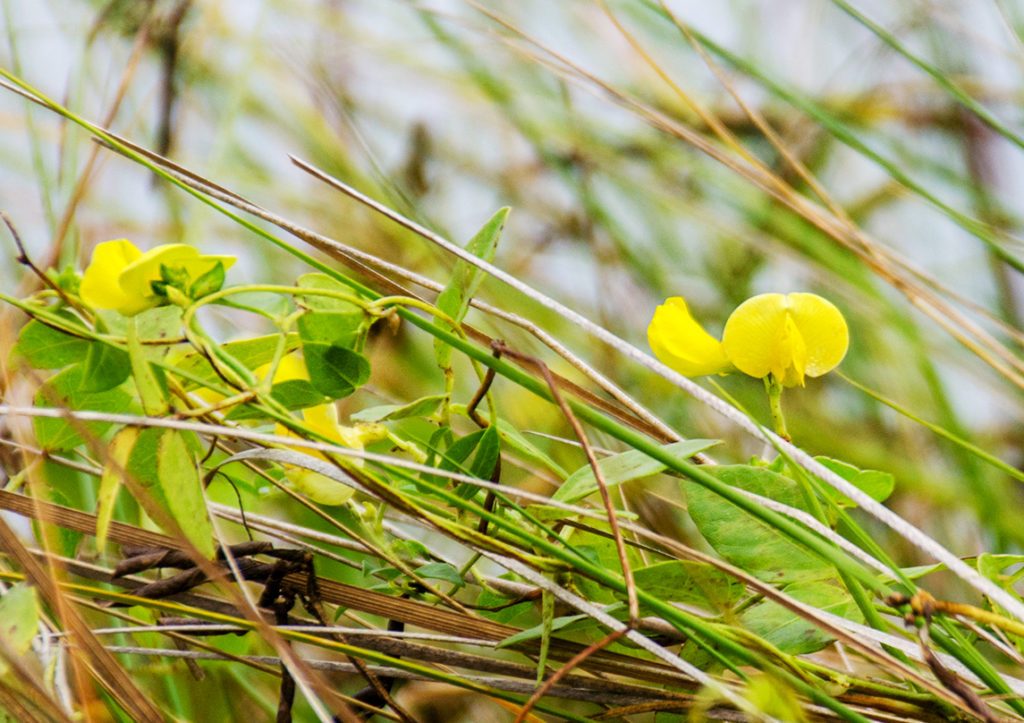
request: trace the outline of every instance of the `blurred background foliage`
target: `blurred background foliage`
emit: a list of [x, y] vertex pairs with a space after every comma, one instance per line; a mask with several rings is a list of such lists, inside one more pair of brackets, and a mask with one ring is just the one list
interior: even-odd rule
[[[661, 3], [654, 0], [414, 2], [382, 0], [35, 0], [2, 0], [0, 63], [75, 111], [297, 222], [443, 282], [452, 269], [452, 259], [298, 170], [287, 156], [303, 158], [462, 244], [502, 205], [513, 208], [495, 263], [642, 348], [652, 309], [667, 296], [682, 295], [715, 334], [738, 302], [759, 292], [807, 290], [827, 296], [847, 314], [853, 342], [842, 373], [918, 416], [1018, 467], [1024, 462], [1019, 362], [1024, 260], [1019, 204], [1023, 179], [1024, 7], [1011, 0], [960, 2], [781, 0]], [[83, 267], [96, 243], [126, 236], [142, 247], [179, 242], [240, 257], [228, 280], [289, 283], [307, 268], [134, 164], [98, 148], [83, 131], [5, 91], [0, 93], [0, 199], [39, 265]], [[888, 505], [962, 555], [1024, 550], [1021, 485], [835, 374], [787, 393], [789, 431], [805, 450], [896, 474], [897, 487]], [[534, 320], [687, 436], [724, 439], [715, 458], [741, 462], [764, 451], [723, 419], [538, 306], [489, 280], [478, 295]], [[372, 384], [341, 403], [342, 418], [367, 406], [439, 392], [430, 339], [404, 328], [374, 339]], [[907, 277], [922, 283], [1006, 346], [1011, 374], [964, 344], [919, 308], [923, 297], [901, 281]], [[500, 408], [521, 429], [570, 432], [556, 410], [509, 384], [498, 385]], [[859, 247], [815, 222], [826, 204], [779, 149], [796, 158], [873, 245]], [[471, 312], [468, 321], [577, 377], [527, 334]], [[768, 420], [762, 386], [751, 378], [714, 379], [758, 420]], [[921, 562], [917, 552], [865, 517], [862, 521], [901, 565]], [[535, 441], [569, 470], [583, 464], [577, 448], [539, 437]], [[641, 513], [676, 527], [686, 523], [632, 489]], [[23, 268], [9, 260], [0, 266], [0, 284], [25, 289]], [[217, 320], [224, 339], [257, 333], [226, 313]], [[784, 183], [812, 209], [801, 213], [765, 188]], [[881, 271], [864, 260], [883, 253], [901, 260], [900, 273]], [[551, 488], [525, 471], [508, 479], [546, 493]], [[466, 367], [456, 396], [468, 401], [476, 382]], [[746, 156], [768, 172], [769, 182], [753, 183]], [[755, 119], [763, 119], [780, 141], [772, 144]]]
[[[645, 53], [689, 96], [728, 127], [748, 150], [788, 181], [795, 175], [657, 3], [496, 3], [490, 7], [522, 32], [521, 37], [460, 2], [422, 6], [397, 2], [184, 3], [163, 1], [5, 3], [5, 63], [87, 118], [111, 120], [108, 127], [313, 228], [442, 280], [451, 260], [307, 177], [288, 163], [289, 152], [309, 160], [454, 239], [466, 239], [500, 204], [514, 207], [497, 263], [642, 347], [651, 309], [666, 296], [683, 294], [710, 328], [720, 327], [731, 308], [755, 292], [806, 289], [824, 293], [848, 314], [855, 341], [843, 368], [850, 376], [1014, 464], [1021, 463], [1019, 391], [983, 365], [838, 244], [723, 166], [608, 100], [594, 85], [547, 68], [538, 45], [565, 56], [608, 85], [716, 141], [705, 125], [645, 60]], [[1021, 311], [1019, 274], [951, 216], [960, 213], [1004, 235], [1010, 253], [1018, 252], [1020, 150], [991, 130], [900, 54], [830, 2], [677, 3], [677, 19], [706, 42], [701, 49], [863, 229], [953, 292], [1014, 326]], [[142, 245], [181, 241], [242, 258], [237, 277], [285, 283], [303, 271], [297, 263], [138, 169], [85, 143], [82, 132], [8, 94], [3, 97], [2, 198], [37, 254], [81, 267], [96, 242], [124, 235]], [[789, 395], [794, 436], [806, 449], [897, 473], [896, 509], [950, 541], [1021, 543], [1014, 513], [1020, 489], [834, 377]], [[909, 48], [966, 88], [1012, 126], [1018, 119], [1019, 38], [1009, 3], [878, 3], [865, 9]], [[730, 437], [736, 433], [711, 413], [537, 311], [540, 322], [690, 435]], [[404, 399], [429, 388], [438, 373], [423, 355], [387, 352], [376, 361], [375, 388]], [[764, 414], [760, 386], [742, 377], [721, 382], [755, 413]], [[511, 407], [522, 424], [551, 411], [527, 401]], [[757, 453], [738, 438], [725, 455]], [[3, 282], [17, 284], [20, 268], [7, 263]]]

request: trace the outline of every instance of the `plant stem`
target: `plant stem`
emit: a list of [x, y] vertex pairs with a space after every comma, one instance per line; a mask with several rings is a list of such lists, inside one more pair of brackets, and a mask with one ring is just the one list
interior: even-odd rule
[[764, 378], [765, 387], [768, 394], [773, 425], [775, 433], [787, 441], [792, 441], [787, 429], [781, 403], [781, 398], [783, 387], [774, 374], [770, 374]]

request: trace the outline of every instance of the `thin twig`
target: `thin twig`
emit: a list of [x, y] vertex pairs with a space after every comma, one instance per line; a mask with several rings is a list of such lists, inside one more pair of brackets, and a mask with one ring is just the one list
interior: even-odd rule
[[546, 364], [536, 358], [517, 351], [500, 342], [495, 342], [494, 349], [506, 356], [516, 357], [535, 366], [547, 383], [554, 399], [564, 416], [571, 426], [582, 447], [593, 473], [602, 498], [608, 521], [615, 544], [626, 587], [630, 628], [636, 627], [639, 616], [639, 605], [631, 566], [628, 560], [625, 544], [619, 529], [617, 514], [611, 499], [602, 469], [582, 426], [559, 391], [552, 375]]
[[[554, 697], [591, 702], [607, 705], [637, 703], [654, 699], [675, 700], [682, 702], [692, 701], [692, 696], [671, 691], [643, 688], [626, 684], [592, 681], [599, 684], [592, 687], [582, 687], [574, 685], [555, 686], [548, 694]], [[107, 650], [115, 654], [137, 655], [176, 658], [190, 658], [198, 660], [224, 660], [223, 656], [213, 652], [168, 649], [131, 646], [107, 646]], [[512, 679], [504, 676], [462, 675], [467, 681], [505, 691], [526, 694], [531, 692], [534, 687], [532, 681]], [[431, 680], [427, 677], [414, 672], [381, 665], [369, 665], [369, 670], [382, 677], [391, 677], [409, 680]], [[308, 659], [308, 663], [313, 669], [331, 672], [355, 673], [355, 668], [349, 663], [324, 659]], [[248, 655], [239, 657], [247, 661], [267, 665], [279, 664], [280, 659], [273, 656]], [[395, 721], [399, 718], [385, 713]]]
[[73, 308], [77, 307], [61, 288], [40, 269], [34, 264], [28, 255], [19, 233], [6, 212], [0, 209], [0, 216], [9, 230], [16, 246], [18, 250], [18, 254], [15, 258], [16, 261], [24, 265], [31, 270], [34, 275], [38, 277], [43, 284], [58, 294], [67, 305]]
[[584, 649], [564, 664], [534, 692], [522, 707], [514, 720], [514, 723], [522, 723], [536, 704], [556, 686], [558, 682], [576, 667], [588, 658], [624, 636], [628, 631], [628, 627], [610, 633], [600, 640]]

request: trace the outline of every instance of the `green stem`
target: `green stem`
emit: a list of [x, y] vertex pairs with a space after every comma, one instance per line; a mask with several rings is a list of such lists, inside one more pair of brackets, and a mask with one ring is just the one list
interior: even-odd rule
[[768, 394], [772, 420], [775, 433], [787, 441], [792, 441], [787, 429], [781, 403], [781, 398], [783, 387], [774, 374], [769, 374], [764, 380], [766, 390]]

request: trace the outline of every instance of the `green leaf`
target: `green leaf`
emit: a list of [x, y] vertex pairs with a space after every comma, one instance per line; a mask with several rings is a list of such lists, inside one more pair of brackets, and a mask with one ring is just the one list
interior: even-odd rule
[[365, 320], [362, 310], [357, 313], [344, 313], [321, 311], [307, 312], [300, 316], [297, 322], [298, 333], [304, 344], [308, 342], [316, 342], [335, 345], [347, 348], [354, 348]]
[[[427, 456], [424, 466], [431, 467], [436, 466], [438, 458], [442, 456], [442, 450], [450, 447], [454, 442], [454, 437], [449, 426], [442, 426], [432, 432], [429, 440], [426, 444]], [[443, 485], [444, 481], [439, 477], [421, 471], [419, 477], [425, 481], [429, 481], [434, 485]], [[428, 491], [429, 487], [417, 485], [417, 489]]]
[[157, 451], [157, 475], [170, 515], [192, 543], [206, 557], [212, 557], [214, 550], [211, 525], [208, 516], [197, 462], [182, 433], [177, 430], [169, 429], [160, 436]]
[[[184, 292], [188, 292], [190, 278], [188, 273], [183, 267], [172, 267], [165, 264], [160, 264], [160, 275], [162, 280], [166, 286], [172, 286]], [[155, 287], [153, 291], [158, 291]]]
[[573, 623], [588, 619], [588, 615], [583, 614], [572, 615], [554, 618], [549, 624], [545, 623], [519, 632], [497, 643], [496, 648], [499, 649], [512, 646], [541, 637], [544, 634], [546, 626], [550, 632], [555, 632], [567, 627]]
[[[79, 491], [84, 488], [86, 476], [82, 473], [65, 467], [47, 459], [42, 466], [43, 477], [51, 486], [46, 495], [50, 502], [67, 507], [75, 507], [80, 497]], [[81, 544], [86, 535], [67, 528], [58, 527], [54, 530], [56, 534], [56, 545], [54, 550], [65, 557], [76, 557], [79, 553]], [[64, 490], [74, 493], [74, 499], [68, 496]]]
[[901, 583], [903, 578], [914, 580], [935, 572], [946, 569], [946, 565], [943, 562], [929, 565], [915, 566], [900, 568], [900, 577], [896, 578], [886, 575], [880, 577], [881, 581], [888, 585]]
[[374, 422], [403, 419], [414, 417], [427, 417], [435, 413], [447, 395], [430, 395], [404, 405], [382, 405], [361, 410], [350, 415], [351, 421]]
[[[457, 323], [461, 323], [469, 307], [470, 301], [477, 291], [484, 278], [484, 272], [460, 258], [456, 263], [446, 286], [438, 297], [435, 306]], [[499, 238], [510, 210], [507, 206], [494, 214], [468, 243], [465, 250], [490, 263], [494, 258]], [[443, 369], [450, 367], [452, 348], [440, 339], [435, 339], [435, 355], [439, 367]]]
[[403, 560], [411, 560], [415, 558], [428, 558], [431, 554], [429, 548], [425, 545], [417, 540], [410, 539], [404, 540], [398, 539], [393, 542], [391, 546], [394, 552], [398, 553]]
[[135, 500], [141, 505], [146, 514], [155, 519], [167, 513], [167, 504], [157, 471], [157, 452], [160, 447], [160, 438], [164, 431], [161, 427], [146, 427], [139, 431], [128, 457], [128, 474], [122, 480]]
[[194, 280], [188, 290], [189, 296], [193, 299], [199, 299], [210, 294], [214, 293], [222, 288], [225, 280], [225, 271], [223, 263], [218, 260], [212, 268]]
[[[620, 573], [622, 569], [617, 546], [607, 524], [599, 521], [590, 521], [596, 530], [603, 532], [575, 529], [565, 532], [573, 549], [595, 566]], [[572, 583], [584, 597], [595, 602], [612, 604], [624, 598], [607, 586], [583, 575], [572, 573], [571, 577]], [[628, 545], [626, 549], [627, 561], [631, 568], [635, 570], [644, 566], [645, 562], [640, 551]]]
[[[1024, 567], [1019, 567], [1012, 573], [1003, 572], [1009, 567], [1017, 566], [1024, 562], [1024, 555], [983, 553], [977, 557], [975, 564], [979, 573], [997, 584], [1016, 599], [1020, 600], [1021, 596], [1016, 588], [1016, 584], [1024, 574]], [[1024, 640], [1018, 636], [1012, 636], [1018, 648], [1022, 647]], [[1002, 608], [997, 606], [997, 610], [1001, 612]]]
[[331, 400], [316, 390], [308, 380], [300, 379], [293, 379], [277, 383], [272, 386], [271, 393], [272, 398], [290, 410], [302, 409], [327, 403]]
[[[478, 597], [475, 604], [481, 608], [496, 608], [489, 610], [481, 609], [480, 614], [489, 619], [497, 622], [508, 623], [520, 615], [525, 617], [532, 614], [533, 602], [528, 600], [511, 604], [513, 598], [504, 596], [493, 590], [484, 589]], [[506, 578], [511, 579], [507, 573]]]
[[477, 430], [454, 441], [444, 452], [444, 456], [438, 468], [450, 471], [460, 470], [464, 466], [463, 463], [470, 457], [486, 430]]
[[[682, 480], [681, 485], [687, 500], [690, 517], [706, 540], [723, 558], [763, 580], [775, 583], [823, 579], [836, 576], [834, 567], [769, 525], [695, 482]], [[765, 469], [743, 465], [709, 466], [705, 470], [727, 484], [806, 511], [801, 491], [793, 480]]]
[[[139, 432], [128, 458], [126, 483], [137, 483], [152, 493], [162, 497], [157, 468], [157, 454], [160, 438], [164, 430], [158, 427], [146, 427]], [[134, 496], [136, 491], [132, 490]]]
[[662, 600], [696, 605], [712, 610], [728, 610], [742, 597], [745, 587], [741, 582], [708, 564], [688, 561], [672, 560], [632, 570], [637, 587]]
[[165, 414], [169, 409], [169, 403], [167, 397], [166, 384], [161, 385], [160, 381], [154, 368], [150, 363], [138, 335], [138, 326], [135, 318], [130, 318], [127, 325], [127, 341], [128, 351], [132, 372], [144, 412], [150, 416], [159, 416]]
[[360, 309], [359, 315], [327, 312], [307, 312], [298, 319], [299, 336], [302, 341], [305, 362], [311, 383], [315, 389], [333, 399], [345, 397], [367, 382], [370, 376], [370, 365], [365, 356], [353, 350], [364, 317]]
[[1010, 566], [1024, 563], [1024, 555], [1010, 554], [999, 554], [983, 553], [976, 558], [976, 565], [978, 572], [989, 579], [1002, 584], [1010, 581], [1019, 576], [1019, 572], [1012, 575], [1004, 575], [1003, 570]]
[[31, 366], [38, 369], [58, 369], [81, 361], [90, 345], [89, 341], [57, 330], [36, 320], [32, 320], [23, 327], [18, 336], [18, 341], [13, 351], [20, 356]]
[[129, 457], [139, 435], [139, 429], [135, 427], [123, 427], [114, 437], [108, 448], [108, 454], [101, 477], [97, 496], [96, 547], [101, 553], [105, 545], [117, 498], [124, 476], [127, 472]]
[[[890, 473], [873, 470], [861, 470], [847, 463], [837, 460], [822, 456], [818, 456], [814, 459], [855, 486], [876, 501], [881, 502], [888, 498], [894, 490], [895, 484], [895, 477]], [[835, 500], [837, 504], [846, 507], [857, 507], [856, 503], [851, 499], [837, 491], [830, 485], [825, 484], [823, 489]]]
[[[205, 508], [192, 519], [185, 518], [184, 524], [171, 510], [171, 502], [168, 496], [185, 494], [187, 503], [192, 491], [198, 488], [198, 482], [185, 486], [170, 476], [176, 473], [175, 466], [180, 465], [184, 480], [193, 480], [199, 476], [191, 462], [194, 457], [194, 450], [189, 450], [188, 439], [195, 440], [194, 435], [153, 427], [149, 427], [141, 430], [128, 458], [128, 474], [124, 481], [132, 494], [150, 517], [158, 523], [169, 518], [185, 531], [195, 533], [198, 527], [210, 531], [210, 524], [205, 515]], [[181, 456], [176, 460], [170, 458], [181, 446], [176, 442], [164, 443], [164, 436], [173, 431], [184, 444], [188, 457]], [[208, 534], [206, 545], [213, 547]], [[200, 550], [206, 549], [194, 540]]]
[[[454, 441], [445, 451], [437, 467], [442, 470], [469, 474], [486, 480], [490, 478], [500, 453], [500, 438], [493, 426], [468, 434]], [[470, 497], [479, 490], [478, 486], [462, 482], [456, 488], [456, 494], [464, 498]], [[444, 484], [444, 479], [440, 477], [433, 477], [435, 484]], [[442, 437], [435, 441], [441, 442]]]
[[365, 356], [346, 347], [316, 342], [304, 342], [303, 347], [304, 360], [311, 383], [316, 390], [332, 399], [339, 399], [351, 394], [369, 380], [371, 371], [370, 364]]
[[167, 346], [153, 345], [153, 342], [164, 341], [180, 338], [182, 334], [182, 324], [183, 308], [176, 306], [160, 306], [145, 311], [131, 318], [136, 323], [138, 338], [142, 344], [147, 345], [147, 356], [162, 356]]
[[[290, 410], [299, 410], [327, 403], [332, 400], [316, 390], [308, 380], [298, 379], [293, 379], [274, 384], [271, 390], [271, 397]], [[241, 404], [236, 406], [227, 414], [226, 419], [233, 420], [266, 419], [267, 413], [250, 404]]]
[[427, 579], [435, 579], [450, 583], [458, 587], [463, 587], [465, 582], [458, 570], [449, 563], [439, 562], [424, 565], [416, 569], [417, 576]]
[[[788, 654], [806, 654], [818, 651], [827, 646], [834, 639], [812, 623], [775, 602], [766, 599], [752, 605], [738, 616], [743, 626]], [[785, 593], [811, 606], [861, 623], [864, 619], [852, 598], [843, 587], [832, 581], [811, 581], [794, 583], [783, 588]]]
[[[602, 459], [598, 463], [609, 489], [626, 482], [660, 473], [666, 469], [666, 465], [650, 457], [638, 450], [632, 450]], [[596, 491], [598, 487], [592, 468], [588, 465], [579, 469], [567, 478], [559, 489], [552, 495], [552, 499], [567, 503], [573, 503]], [[688, 458], [718, 443], [718, 440], [692, 439], [665, 445], [665, 450], [682, 459]]]
[[[441, 427], [433, 432], [427, 446], [428, 455], [425, 465], [432, 467], [436, 467], [440, 470], [466, 472], [465, 460], [469, 459], [483, 434], [483, 430], [478, 430], [455, 440], [450, 427]], [[444, 477], [423, 472], [419, 477], [435, 486], [444, 486], [449, 481]], [[418, 486], [422, 491], [429, 491], [429, 487]]]
[[[81, 389], [83, 382], [83, 365], [75, 365], [57, 374], [41, 386], [34, 399], [35, 405], [39, 407], [59, 407], [74, 410], [88, 410], [112, 413], [128, 412], [133, 398], [121, 387], [101, 392], [86, 392]], [[68, 451], [84, 443], [77, 430], [81, 429], [90, 437], [101, 438], [112, 425], [108, 422], [79, 422], [69, 423], [67, 419], [38, 417], [32, 421], [39, 446], [48, 451]]]
[[[34, 587], [22, 582], [9, 588], [0, 598], [0, 638], [15, 657], [20, 657], [29, 651], [32, 640], [39, 631], [39, 608]], [[6, 659], [0, 657], [0, 676], [4, 676], [10, 667]]]
[[129, 355], [124, 351], [113, 346], [98, 341], [88, 345], [85, 356], [82, 391], [87, 392], [100, 392], [112, 389], [120, 385], [130, 376], [132, 369]]
[[[500, 457], [500, 435], [493, 425], [483, 430], [475, 449], [473, 460], [469, 470], [469, 475], [485, 480], [490, 480]], [[470, 499], [480, 488], [476, 485], [465, 483], [460, 485], [455, 489], [455, 494], [464, 499]]]
[[508, 446], [525, 457], [539, 463], [551, 471], [561, 479], [565, 479], [569, 473], [549, 456], [535, 445], [513, 425], [505, 419], [499, 418], [497, 422], [497, 426], [503, 441]]

